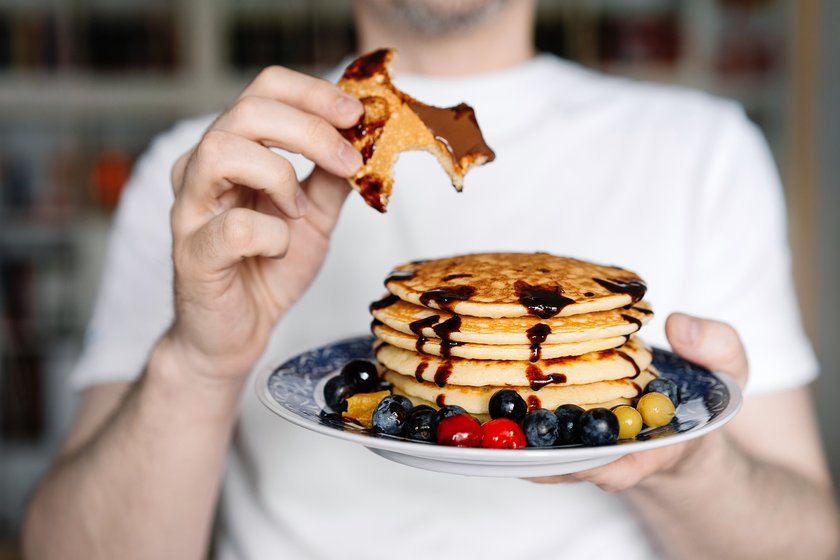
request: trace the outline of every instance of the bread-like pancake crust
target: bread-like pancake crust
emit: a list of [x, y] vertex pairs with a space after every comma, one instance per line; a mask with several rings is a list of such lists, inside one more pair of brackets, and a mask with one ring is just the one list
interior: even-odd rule
[[489, 318], [535, 316], [545, 319], [615, 309], [638, 302], [644, 297], [646, 286], [639, 276], [620, 267], [600, 265], [568, 257], [555, 256], [545, 253], [479, 253], [425, 261], [416, 261], [395, 267], [384, 283], [388, 291], [400, 299], [411, 303], [458, 314]]
[[348, 182], [361, 193], [367, 204], [384, 213], [393, 187], [393, 166], [402, 151], [423, 150], [434, 154], [459, 192], [462, 188], [464, 176], [470, 168], [493, 160], [496, 156], [484, 141], [472, 108], [465, 104], [450, 108], [439, 108], [426, 105], [396, 88], [392, 83], [388, 66], [394, 55], [394, 49], [381, 49], [359, 57], [348, 66], [338, 84], [342, 89], [360, 100], [365, 110], [360, 123], [341, 132], [362, 154], [363, 165]]

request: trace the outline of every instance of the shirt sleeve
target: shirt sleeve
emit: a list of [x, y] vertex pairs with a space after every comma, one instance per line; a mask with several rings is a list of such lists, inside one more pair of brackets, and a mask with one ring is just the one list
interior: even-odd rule
[[178, 157], [196, 143], [209, 121], [197, 119], [183, 122], [154, 140], [149, 149], [138, 161], [121, 198], [114, 220], [105, 259], [102, 279], [93, 313], [86, 332], [83, 351], [70, 377], [70, 385], [76, 389], [83, 389], [93, 384], [135, 380], [143, 370], [150, 350], [172, 320], [173, 312], [171, 241], [169, 211], [173, 201], [170, 176], [172, 166]]
[[694, 312], [702, 316], [725, 320], [737, 328], [746, 349], [750, 370], [747, 390], [752, 393], [775, 391], [805, 384], [817, 377], [818, 367], [815, 355], [802, 327], [792, 279], [791, 257], [788, 243], [783, 189], [766, 142], [756, 126], [749, 121], [741, 109], [731, 105], [726, 111], [721, 134], [712, 149], [712, 156], [704, 171], [703, 196], [697, 200], [695, 220], [697, 246], [689, 248], [691, 266], [687, 288]]

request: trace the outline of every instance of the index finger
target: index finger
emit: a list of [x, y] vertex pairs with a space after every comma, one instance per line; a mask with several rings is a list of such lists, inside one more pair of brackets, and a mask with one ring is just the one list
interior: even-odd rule
[[338, 128], [349, 128], [357, 123], [363, 112], [363, 105], [358, 99], [346, 93], [336, 85], [328, 81], [279, 66], [270, 66], [261, 71], [239, 97], [250, 96], [270, 98], [316, 115], [320, 116]]

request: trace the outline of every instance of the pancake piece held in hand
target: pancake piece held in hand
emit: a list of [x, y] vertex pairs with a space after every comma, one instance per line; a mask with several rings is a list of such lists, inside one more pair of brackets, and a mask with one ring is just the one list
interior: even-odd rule
[[363, 166], [349, 181], [354, 188], [360, 192], [367, 204], [384, 213], [393, 187], [393, 165], [402, 151], [423, 150], [434, 154], [449, 176], [456, 190], [461, 191], [465, 174], [470, 168], [494, 160], [495, 154], [485, 143], [472, 108], [463, 103], [451, 108], [440, 108], [427, 105], [402, 92], [393, 85], [388, 66], [395, 53], [393, 49], [381, 49], [361, 56], [348, 66], [338, 84], [341, 88], [361, 101], [364, 107], [364, 114], [358, 124], [341, 132], [362, 154]]

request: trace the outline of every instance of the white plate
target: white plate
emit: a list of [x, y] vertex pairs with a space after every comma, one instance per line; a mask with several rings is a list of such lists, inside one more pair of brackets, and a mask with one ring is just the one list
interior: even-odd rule
[[627, 454], [680, 443], [700, 436], [719, 428], [732, 418], [741, 406], [742, 398], [739, 387], [728, 377], [710, 372], [667, 351], [654, 349], [654, 365], [661, 375], [678, 383], [683, 399], [672, 422], [667, 426], [644, 430], [637, 438], [602, 447], [573, 446], [550, 448], [504, 449], [458, 448], [414, 441], [403, 437], [383, 435], [342, 421], [337, 415], [327, 413], [323, 395], [323, 386], [327, 379], [337, 374], [348, 361], [360, 358], [371, 359], [372, 336], [364, 336], [336, 342], [301, 354], [274, 369], [268, 369], [256, 379], [257, 394], [262, 403], [281, 417], [295, 424], [321, 434], [361, 444], [383, 457], [407, 465], [433, 471], [465, 475], [500, 477], [532, 477], [565, 474], [604, 465]]

